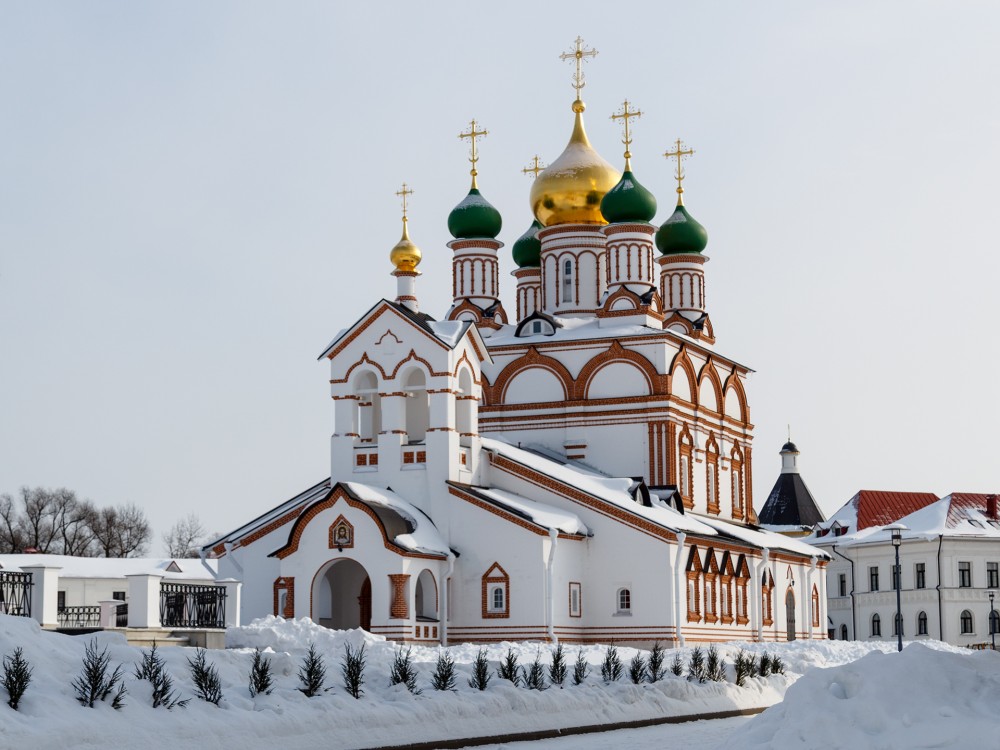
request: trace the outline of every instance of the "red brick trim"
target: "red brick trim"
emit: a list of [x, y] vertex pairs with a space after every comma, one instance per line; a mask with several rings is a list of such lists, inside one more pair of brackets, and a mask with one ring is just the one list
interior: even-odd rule
[[354, 547], [354, 526], [348, 522], [344, 516], [340, 515], [329, 527], [329, 548], [341, 550]]
[[[287, 619], [292, 619], [295, 617], [294, 610], [294, 577], [279, 577], [274, 581], [273, 588], [273, 611], [275, 616], [281, 616]], [[286, 597], [284, 610], [279, 612], [279, 603], [280, 599], [279, 595], [281, 591], [286, 591]]]
[[391, 601], [389, 615], [390, 619], [409, 619], [409, 614], [408, 588], [407, 584], [410, 574], [387, 574], [390, 581]]
[[[509, 618], [510, 612], [510, 579], [507, 572], [495, 561], [483, 576], [481, 583], [481, 591], [482, 619], [494, 619]], [[491, 611], [489, 598], [491, 589], [501, 585], [504, 592], [504, 609], [500, 611]]]

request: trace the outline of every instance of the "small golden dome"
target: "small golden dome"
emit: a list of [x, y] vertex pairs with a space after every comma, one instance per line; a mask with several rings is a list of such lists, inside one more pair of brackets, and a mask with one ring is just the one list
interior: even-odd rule
[[621, 173], [599, 155], [592, 147], [585, 132], [582, 115], [586, 105], [578, 98], [573, 104], [575, 119], [574, 129], [567, 147], [556, 160], [538, 175], [531, 188], [530, 197], [531, 208], [536, 217], [545, 227], [561, 224], [577, 223], [607, 225], [600, 208], [602, 199], [621, 179]]
[[418, 246], [411, 241], [408, 234], [407, 218], [403, 216], [403, 229], [401, 238], [392, 249], [390, 253], [390, 260], [397, 270], [409, 272], [415, 271], [416, 267], [420, 262], [422, 257], [422, 253]]

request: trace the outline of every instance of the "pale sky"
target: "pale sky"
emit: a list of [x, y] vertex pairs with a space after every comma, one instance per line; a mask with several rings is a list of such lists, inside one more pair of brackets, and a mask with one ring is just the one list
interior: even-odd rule
[[707, 290], [719, 351], [757, 370], [750, 383], [755, 503], [759, 510], [777, 475], [789, 422], [805, 479], [825, 512], [833, 512], [858, 489], [1000, 491], [995, 384], [1000, 368], [997, 339], [997, 176], [1000, 172], [1000, 6], [990, 2], [531, 3], [4, 2], [0, 10], [0, 493], [35, 485], [68, 487], [101, 505], [135, 502], [148, 512], [157, 538], [179, 517], [194, 511], [211, 531], [227, 532], [327, 476], [333, 417], [326, 365], [315, 360], [333, 335], [395, 289], [387, 254], [399, 236], [398, 185], [411, 183], [411, 236], [425, 251], [417, 290], [423, 310], [442, 318], [451, 300], [447, 213], [468, 191], [467, 145], [456, 137], [473, 116], [490, 131], [480, 148], [480, 188], [503, 215], [501, 266], [507, 310], [515, 310], [509, 248], [530, 222], [525, 166], [536, 152], [548, 163], [562, 151], [571, 131], [571, 67], [558, 58], [579, 34], [600, 53], [586, 68], [586, 123], [592, 143], [610, 162], [621, 164], [620, 129], [608, 119], [626, 97], [645, 113], [634, 127], [633, 171], [659, 199], [658, 223], [670, 214], [674, 200], [670, 164], [660, 156], [678, 136], [697, 151], [687, 164], [686, 206], [709, 231]]

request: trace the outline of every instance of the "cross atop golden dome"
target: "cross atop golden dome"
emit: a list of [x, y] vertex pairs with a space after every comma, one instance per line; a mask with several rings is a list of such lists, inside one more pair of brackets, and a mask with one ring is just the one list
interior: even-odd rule
[[407, 198], [415, 192], [404, 182], [400, 191], [396, 191], [396, 195], [402, 198], [402, 236], [390, 252], [390, 260], [398, 271], [407, 272], [414, 272], [422, 257], [422, 253], [418, 246], [410, 240], [408, 232]]

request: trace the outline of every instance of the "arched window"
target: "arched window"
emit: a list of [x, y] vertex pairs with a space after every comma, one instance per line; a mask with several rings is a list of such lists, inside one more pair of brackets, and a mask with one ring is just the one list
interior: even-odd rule
[[574, 289], [573, 264], [571, 260], [567, 260], [563, 262], [562, 290], [561, 301], [564, 303], [572, 303], [574, 299]]
[[502, 611], [504, 608], [505, 599], [504, 598], [504, 589], [500, 586], [496, 586], [492, 589], [491, 596], [491, 609], [494, 611]]
[[871, 637], [881, 637], [881, 621], [880, 617], [877, 613], [872, 615], [871, 624]]
[[493, 563], [482, 578], [482, 619], [499, 618], [508, 618], [510, 613], [509, 601], [510, 595], [510, 579], [507, 573], [498, 563]]
[[992, 610], [990, 614], [990, 635], [1000, 633], [1000, 613], [996, 610]]
[[968, 610], [963, 610], [960, 616], [960, 630], [961, 634], [974, 634], [974, 624], [972, 612]]
[[814, 584], [812, 591], [811, 601], [812, 613], [812, 623], [813, 627], [819, 627], [820, 621], [820, 604], [818, 588]]
[[718, 472], [719, 450], [714, 435], [710, 435], [706, 445], [705, 454], [706, 467], [707, 499], [707, 512], [718, 515], [720, 511], [718, 497]]
[[765, 571], [762, 577], [762, 607], [763, 617], [762, 621], [763, 625], [768, 626], [773, 625], [772, 603], [774, 583], [773, 578], [769, 571]]
[[405, 410], [407, 439], [409, 444], [421, 443], [424, 441], [429, 424], [429, 399], [426, 386], [426, 377], [421, 369], [412, 369], [406, 376], [404, 382], [404, 391], [406, 395], [406, 405]]
[[903, 634], [903, 628], [902, 615], [897, 613], [894, 617], [893, 632], [893, 636], [899, 636]]
[[693, 450], [693, 441], [687, 426], [684, 426], [678, 439], [678, 484], [683, 503], [688, 508], [693, 508], [694, 504], [692, 494], [693, 472], [693, 462], [692, 458]]
[[700, 556], [697, 546], [691, 546], [686, 567], [687, 587], [687, 622], [697, 622], [701, 620], [700, 592], [702, 569]]
[[743, 464], [744, 455], [738, 444], [734, 444], [731, 454], [730, 472], [731, 474], [731, 488], [732, 518], [736, 520], [742, 520], [744, 516], [744, 487]]
[[928, 635], [928, 620], [926, 612], [922, 611], [918, 613], [917, 622], [917, 635]]
[[841, 624], [841, 640], [845, 641], [848, 640], [848, 629], [846, 624]]
[[617, 601], [618, 613], [631, 613], [631, 596], [630, 589], [626, 587], [618, 589], [617, 596]]

